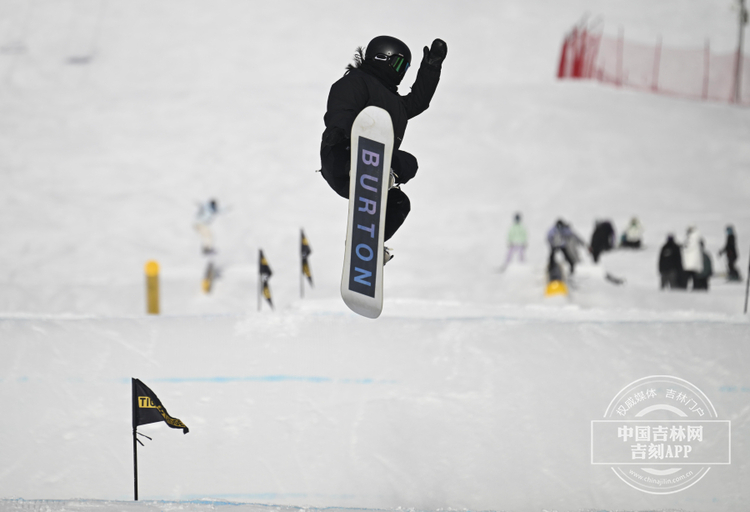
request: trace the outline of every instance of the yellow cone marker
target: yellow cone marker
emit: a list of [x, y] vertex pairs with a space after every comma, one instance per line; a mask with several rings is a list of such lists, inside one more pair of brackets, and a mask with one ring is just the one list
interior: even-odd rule
[[546, 289], [545, 296], [567, 295], [568, 292], [567, 287], [563, 281], [553, 280], [548, 285]]

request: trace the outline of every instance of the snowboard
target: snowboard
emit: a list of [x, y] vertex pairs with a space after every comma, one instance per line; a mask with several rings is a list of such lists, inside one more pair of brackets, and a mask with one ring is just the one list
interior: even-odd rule
[[345, 253], [341, 285], [341, 295], [347, 306], [356, 313], [368, 318], [376, 318], [382, 313], [383, 299], [384, 229], [391, 161], [394, 142], [393, 127], [390, 115], [383, 109], [371, 106], [362, 110], [353, 123], [351, 135], [351, 161], [349, 203]]
[[208, 261], [204, 275], [204, 278], [202, 282], [202, 286], [203, 292], [207, 294], [211, 292], [214, 280], [216, 279], [218, 272], [212, 261]]
[[562, 296], [568, 296], [568, 288], [565, 275], [563, 268], [557, 260], [553, 258], [550, 263], [547, 270], [547, 286], [545, 292], [545, 297]]

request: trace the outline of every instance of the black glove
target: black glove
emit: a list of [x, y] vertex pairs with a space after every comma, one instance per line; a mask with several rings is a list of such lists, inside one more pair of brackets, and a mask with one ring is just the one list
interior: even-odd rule
[[334, 146], [340, 143], [348, 138], [346, 132], [342, 128], [338, 127], [331, 127], [333, 128], [326, 129], [323, 135], [322, 141], [324, 146]]
[[428, 65], [435, 67], [440, 68], [447, 54], [447, 45], [442, 39], [435, 39], [429, 49], [426, 45], [423, 50], [424, 57], [422, 62]]

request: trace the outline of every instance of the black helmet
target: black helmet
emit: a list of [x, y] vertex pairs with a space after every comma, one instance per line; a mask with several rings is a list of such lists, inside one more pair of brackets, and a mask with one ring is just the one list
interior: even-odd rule
[[407, 45], [398, 39], [390, 36], [378, 36], [371, 40], [366, 49], [365, 56], [365, 61], [383, 62], [395, 70], [401, 78], [403, 76], [411, 63], [411, 53]]

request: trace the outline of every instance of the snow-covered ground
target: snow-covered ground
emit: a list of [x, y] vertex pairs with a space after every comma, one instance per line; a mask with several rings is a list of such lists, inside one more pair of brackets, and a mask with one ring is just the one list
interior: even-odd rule
[[[749, 110], [554, 79], [562, 36], [585, 13], [603, 16], [607, 32], [623, 24], [629, 37], [649, 42], [661, 33], [665, 45], [701, 47], [708, 36], [714, 51], [730, 52], [736, 45], [736, 14], [729, 0], [630, 2], [579, 0], [523, 2], [384, 1], [374, 10], [353, 2], [243, 1], [0, 0], [0, 404], [0, 510], [296, 510], [309, 507], [504, 510], [747, 510], [750, 472], [750, 326], [743, 312], [745, 287], [716, 276], [708, 293], [659, 291], [656, 267], [659, 249], [669, 232], [683, 242], [687, 225], [698, 226], [719, 273], [725, 264], [718, 256], [727, 223], [736, 227], [744, 278], [750, 254], [750, 123]], [[349, 312], [338, 297], [346, 206], [314, 171], [328, 88], [342, 73], [355, 48], [383, 32], [405, 39], [415, 56], [437, 36], [449, 43], [443, 78], [430, 110], [411, 121], [403, 148], [419, 157], [420, 173], [404, 190], [412, 199], [413, 213], [391, 243], [397, 257], [386, 267], [384, 315], [372, 322]], [[609, 404], [627, 384], [650, 375], [671, 375], [698, 386], [732, 427], [731, 464], [716, 465], [694, 486], [674, 494], [652, 495], [630, 488], [609, 467], [591, 464], [591, 421], [602, 419]], [[609, 218], [620, 232], [635, 214], [646, 226], [644, 250], [607, 252], [597, 266], [584, 254], [570, 297], [544, 298], [545, 232], [561, 216], [588, 240], [596, 219]], [[130, 377], [141, 378], [191, 430], [186, 436], [159, 423], [138, 428], [152, 438], [139, 451], [140, 502], [134, 504]], [[214, 223], [222, 276], [209, 296], [200, 291], [205, 261], [192, 225], [197, 202], [213, 196], [227, 209]], [[531, 235], [527, 261], [500, 272], [508, 226], [519, 210]], [[144, 264], [152, 258], [161, 264], [161, 316], [146, 316]], [[257, 250], [263, 250], [274, 272], [271, 283], [276, 310], [257, 310]], [[299, 230], [310, 239], [315, 287], [299, 292]], [[604, 280], [606, 272], [626, 280], [620, 287]]]

